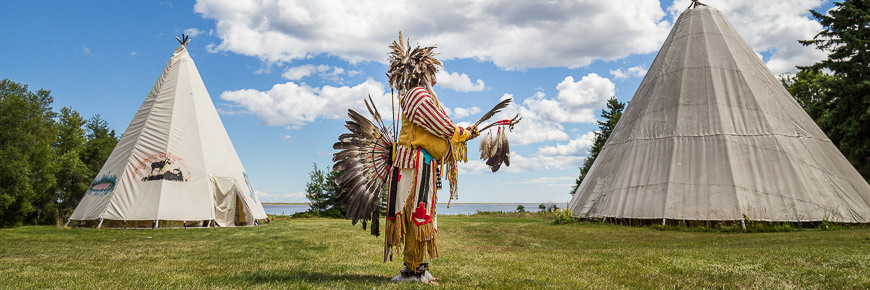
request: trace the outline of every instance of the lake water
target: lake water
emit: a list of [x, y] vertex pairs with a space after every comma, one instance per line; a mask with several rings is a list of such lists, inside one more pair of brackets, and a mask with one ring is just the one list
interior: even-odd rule
[[[437, 214], [442, 215], [474, 214], [479, 211], [492, 211], [515, 212], [518, 205], [522, 204], [525, 207], [526, 211], [537, 212], [539, 204], [522, 203], [474, 204], [464, 204], [456, 203], [447, 208], [447, 204], [437, 204]], [[309, 209], [307, 204], [279, 204], [273, 205], [265, 204], [264, 208], [267, 214], [278, 215], [290, 215], [297, 212], [303, 212]], [[560, 208], [566, 207], [564, 203], [555, 204]]]

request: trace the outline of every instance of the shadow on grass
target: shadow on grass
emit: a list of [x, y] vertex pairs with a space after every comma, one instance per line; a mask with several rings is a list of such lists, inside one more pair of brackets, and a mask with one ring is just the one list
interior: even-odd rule
[[266, 271], [246, 272], [235, 275], [238, 279], [260, 284], [294, 282], [304, 282], [317, 284], [324, 283], [346, 282], [363, 283], [385, 283], [389, 282], [391, 277], [364, 274], [344, 273], [329, 273], [327, 269], [320, 272], [268, 270]]

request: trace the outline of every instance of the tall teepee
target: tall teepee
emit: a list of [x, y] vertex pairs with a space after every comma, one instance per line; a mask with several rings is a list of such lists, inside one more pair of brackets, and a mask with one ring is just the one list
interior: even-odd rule
[[773, 75], [717, 9], [706, 6], [695, 6], [680, 15], [623, 116], [568, 206], [574, 216], [632, 219], [724, 220], [793, 221], [832, 221], [852, 223], [870, 223], [870, 187]]
[[130, 221], [142, 221], [155, 227], [162, 221], [177, 225], [181, 222], [202, 226], [214, 223], [219, 226], [251, 225], [267, 217], [219, 117], [197, 69], [186, 48], [186, 37], [176, 49], [165, 68], [87, 192], [71, 216], [71, 220], [96, 221], [102, 226], [104, 220], [127, 226]]

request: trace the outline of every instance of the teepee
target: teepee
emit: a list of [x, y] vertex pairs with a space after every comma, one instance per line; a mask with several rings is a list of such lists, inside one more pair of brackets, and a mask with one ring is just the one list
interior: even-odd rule
[[99, 228], [105, 221], [114, 226], [146, 226], [156, 227], [162, 222], [163, 226], [222, 226], [254, 225], [267, 217], [214, 106], [198, 71], [186, 48], [188, 40], [184, 37], [148, 95], [85, 195], [71, 216], [70, 221], [94, 221]]
[[746, 219], [760, 221], [829, 221], [851, 223], [870, 223], [870, 186], [805, 112], [717, 9], [695, 3], [680, 15], [622, 117], [569, 204], [573, 216], [585, 218], [615, 218], [619, 219], [733, 221]]

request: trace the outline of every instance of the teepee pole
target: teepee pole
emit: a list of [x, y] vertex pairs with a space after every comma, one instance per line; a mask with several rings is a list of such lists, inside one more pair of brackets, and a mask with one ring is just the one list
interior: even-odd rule
[[100, 217], [99, 222], [97, 226], [97, 229], [100, 229], [103, 223], [104, 219], [102, 217], [101, 219]]
[[154, 221], [154, 225], [153, 225], [152, 229], [157, 229], [159, 224], [158, 221], [159, 223], [159, 219], [155, 219]]
[[65, 227], [68, 227], [71, 221], [71, 218], [69, 218], [65, 224]]

